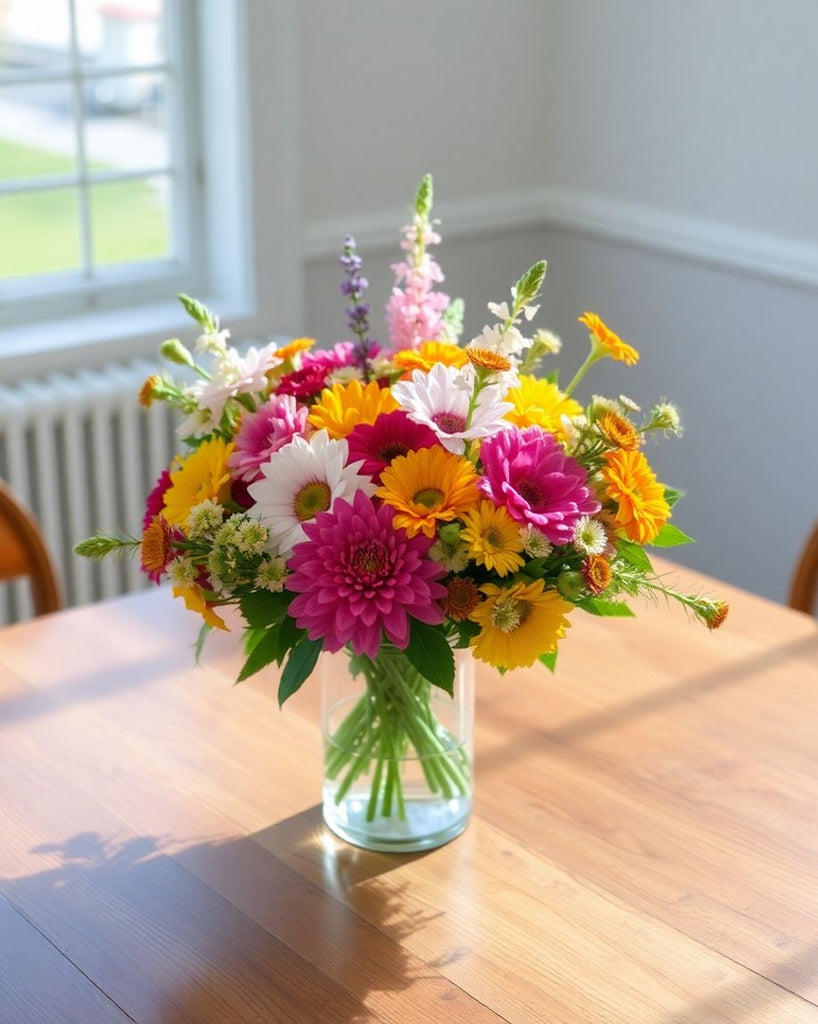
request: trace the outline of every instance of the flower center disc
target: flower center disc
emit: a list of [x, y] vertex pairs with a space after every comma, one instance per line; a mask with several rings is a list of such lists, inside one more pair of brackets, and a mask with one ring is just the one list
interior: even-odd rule
[[541, 489], [534, 481], [522, 480], [517, 485], [517, 491], [521, 496], [530, 506], [535, 507], [539, 506], [543, 504], [543, 494]]
[[297, 492], [294, 501], [294, 512], [298, 520], [302, 522], [313, 518], [318, 513], [329, 509], [331, 501], [331, 490], [327, 482], [315, 480], [305, 485]]
[[441, 489], [430, 487], [417, 491], [413, 497], [413, 502], [426, 508], [432, 509], [442, 502], [445, 496]]
[[451, 434], [462, 432], [466, 426], [466, 419], [463, 415], [453, 412], [445, 411], [434, 414], [432, 420], [443, 432]]

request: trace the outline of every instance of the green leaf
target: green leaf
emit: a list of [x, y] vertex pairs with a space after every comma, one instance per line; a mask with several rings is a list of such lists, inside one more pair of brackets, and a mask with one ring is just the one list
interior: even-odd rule
[[642, 547], [635, 543], [620, 537], [616, 544], [618, 552], [630, 565], [642, 571], [651, 572], [653, 567], [647, 554]]
[[436, 628], [412, 618], [410, 630], [410, 641], [404, 653], [409, 661], [420, 674], [434, 685], [438, 686], [450, 695], [453, 694], [455, 666], [453, 653], [445, 636]]
[[278, 692], [278, 699], [279, 707], [283, 706], [284, 702], [298, 690], [314, 669], [323, 646], [323, 641], [319, 639], [313, 640], [304, 639], [292, 649], [281, 676]]
[[553, 673], [555, 672], [558, 653], [556, 648], [552, 651], [539, 655], [538, 660]]
[[532, 559], [525, 564], [520, 571], [528, 577], [532, 579], [539, 579], [543, 578], [545, 571], [545, 565], [548, 558], [542, 557]]
[[209, 309], [201, 302], [183, 293], [178, 293], [177, 297], [190, 317], [208, 331], [212, 331], [215, 326], [214, 318]]
[[286, 592], [275, 593], [267, 591], [254, 591], [240, 597], [239, 603], [242, 616], [250, 627], [262, 628], [280, 623], [287, 612], [292, 595]]
[[559, 386], [559, 376], [560, 372], [559, 369], [554, 369], [545, 376], [544, 380], [549, 383]]
[[459, 649], [468, 648], [471, 644], [471, 640], [479, 633], [481, 628], [476, 622], [469, 620], [463, 620], [457, 624], [457, 630], [458, 636], [455, 647]]
[[299, 628], [293, 618], [286, 614], [279, 627], [279, 637], [278, 650], [276, 659], [278, 664], [281, 665], [289, 650], [295, 647], [306, 635], [306, 630]]
[[684, 496], [686, 492], [682, 490], [667, 486], [665, 486], [664, 493], [664, 500], [668, 503], [669, 507], [673, 508], [680, 498]]
[[519, 307], [530, 303], [536, 298], [540, 291], [547, 267], [546, 261], [542, 260], [534, 264], [517, 282], [515, 288], [515, 306]]
[[508, 669], [504, 666], [496, 666], [496, 670], [501, 677], [505, 675], [507, 673]]
[[588, 597], [576, 602], [576, 606], [592, 614], [605, 617], [635, 617], [635, 614], [628, 605], [620, 601], [610, 601], [595, 597]]
[[195, 664], [199, 665], [203, 648], [206, 638], [212, 627], [207, 622], [203, 622], [193, 647], [194, 653]]
[[254, 644], [235, 682], [241, 682], [258, 672], [276, 659], [279, 636], [279, 626], [273, 626], [264, 633]]
[[655, 547], [669, 547], [687, 544], [694, 543], [694, 539], [687, 535], [677, 527], [667, 522], [650, 544]]

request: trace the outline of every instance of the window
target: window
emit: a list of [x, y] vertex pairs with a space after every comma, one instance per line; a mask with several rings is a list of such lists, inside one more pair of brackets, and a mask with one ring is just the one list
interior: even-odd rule
[[169, 0], [8, 0], [0, 9], [0, 297], [2, 322], [69, 314], [169, 294], [197, 273], [193, 264], [196, 186], [195, 120], [192, 55], [185, 52], [184, 6]]

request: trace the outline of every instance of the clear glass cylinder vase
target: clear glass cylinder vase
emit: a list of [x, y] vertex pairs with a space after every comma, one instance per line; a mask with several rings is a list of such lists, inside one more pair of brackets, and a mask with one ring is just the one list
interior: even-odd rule
[[357, 846], [379, 851], [408, 852], [434, 848], [451, 840], [465, 829], [471, 813], [474, 703], [474, 663], [470, 650], [455, 651], [456, 669], [453, 696], [422, 678], [399, 649], [383, 643], [376, 659], [356, 657], [343, 653], [322, 656], [321, 679], [324, 755], [323, 817], [328, 827], [341, 838]]

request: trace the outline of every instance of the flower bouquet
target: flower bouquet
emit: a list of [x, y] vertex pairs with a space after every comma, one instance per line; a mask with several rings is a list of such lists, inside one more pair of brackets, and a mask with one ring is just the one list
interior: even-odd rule
[[359, 694], [330, 703], [327, 714], [325, 816], [332, 828], [353, 841], [383, 849], [411, 849], [444, 841], [465, 827], [471, 803], [470, 712], [447, 709], [470, 686], [463, 651], [503, 672], [539, 661], [554, 671], [558, 649], [576, 610], [602, 616], [631, 616], [628, 598], [662, 594], [678, 601], [712, 630], [728, 613], [724, 602], [674, 590], [655, 574], [645, 548], [684, 544], [689, 538], [668, 520], [679, 493], [658, 481], [642, 449], [653, 434], [680, 434], [679, 413], [665, 400], [644, 415], [630, 399], [593, 396], [583, 406], [574, 395], [589, 368], [605, 357], [633, 366], [640, 356], [593, 312], [578, 317], [591, 339], [587, 358], [566, 386], [549, 363], [560, 350], [560, 340], [548, 330], [529, 331], [547, 267], [539, 261], [516, 282], [507, 301], [487, 304], [493, 321], [462, 345], [463, 305], [438, 290], [444, 276], [429, 249], [441, 240], [431, 219], [432, 185], [429, 175], [420, 184], [386, 309], [388, 346], [371, 338], [361, 259], [350, 236], [340, 258], [350, 338], [323, 349], [307, 338], [238, 351], [214, 314], [195, 299], [179, 296], [200, 331], [192, 351], [177, 338], [163, 343], [161, 353], [186, 370], [187, 383], [165, 374], [149, 377], [139, 395], [142, 405], [166, 401], [183, 415], [180, 434], [187, 449], [160, 478], [147, 500], [141, 539], [102, 533], [77, 545], [79, 553], [93, 557], [138, 549], [143, 570], [155, 581], [170, 580], [174, 594], [204, 618], [199, 647], [208, 630], [227, 628], [219, 609], [237, 605], [246, 628], [242, 681], [275, 661], [281, 670], [277, 696], [281, 704], [311, 676], [321, 652], [346, 652]]

